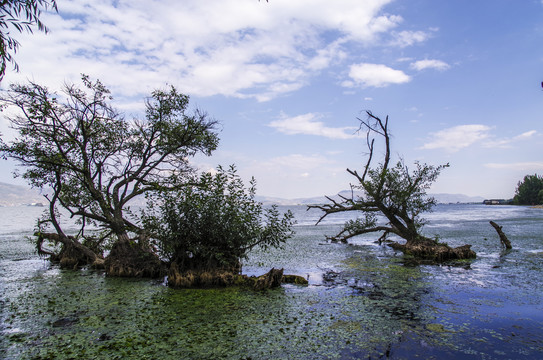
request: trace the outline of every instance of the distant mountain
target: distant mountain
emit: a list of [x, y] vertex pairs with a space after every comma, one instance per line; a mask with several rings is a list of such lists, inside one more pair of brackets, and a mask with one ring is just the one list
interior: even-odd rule
[[38, 190], [29, 188], [24, 186], [9, 184], [0, 182], [0, 206], [17, 206], [17, 205], [46, 203], [46, 199], [40, 194]]
[[[47, 203], [42, 194], [40, 194], [38, 190], [29, 188], [24, 186], [9, 184], [0, 182], [0, 206], [18, 206], [16, 205]], [[256, 200], [267, 205], [273, 204], [289, 206], [290, 205], [298, 205], [321, 204], [329, 202], [324, 196], [307, 198], [302, 198], [288, 199], [273, 197], [257, 196]], [[435, 198], [437, 202], [446, 204], [451, 203], [483, 203], [484, 197], [470, 196], [459, 194], [448, 194], [440, 193], [438, 194], [428, 194]], [[330, 197], [336, 201], [340, 201], [340, 195], [347, 197], [351, 196], [351, 190], [344, 190]], [[134, 201], [131, 205], [143, 205], [143, 202]]]
[[[286, 199], [282, 198], [258, 196], [256, 199], [264, 204], [271, 205], [269, 204], [286, 205], [303, 205], [328, 203], [328, 201], [324, 196], [318, 197], [306, 198]], [[447, 204], [452, 203], [482, 203], [484, 199], [483, 197], [475, 196], [469, 196], [462, 194], [450, 194], [440, 193], [438, 194], [428, 194], [436, 199], [437, 203]], [[346, 197], [351, 197], [351, 190], [343, 190], [337, 194], [329, 197], [337, 201], [341, 201], [340, 195]]]
[[469, 196], [462, 194], [452, 194], [441, 193], [437, 194], [428, 194], [434, 197], [438, 203], [446, 204], [453, 203], [481, 203], [486, 199], [479, 196]]

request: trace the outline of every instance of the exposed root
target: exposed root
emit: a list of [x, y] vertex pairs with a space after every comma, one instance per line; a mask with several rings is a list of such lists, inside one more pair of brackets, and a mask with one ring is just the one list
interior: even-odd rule
[[164, 276], [165, 272], [165, 268], [163, 262], [150, 250], [143, 247], [137, 243], [129, 241], [118, 241], [113, 247], [109, 255], [105, 260], [104, 267], [108, 276], [121, 277], [146, 277], [155, 278]]
[[230, 272], [221, 270], [211, 271], [198, 271], [194, 270], [184, 271], [180, 271], [176, 263], [171, 264], [168, 274], [168, 285], [175, 288], [220, 287], [233, 285], [240, 276]]
[[248, 287], [257, 290], [263, 290], [278, 287], [284, 282], [289, 282], [299, 284], [307, 284], [307, 280], [295, 275], [283, 275], [283, 269], [272, 269], [267, 273], [258, 277], [242, 275], [228, 271], [223, 270], [205, 271], [190, 270], [186, 271], [180, 271], [177, 263], [172, 263], [168, 275], [168, 286], [175, 288], [205, 288], [216, 287], [237, 286]]
[[[103, 268], [104, 264], [104, 260], [100, 255], [95, 253], [87, 247], [77, 241], [72, 237], [60, 235], [55, 233], [43, 233], [39, 232], [35, 234], [38, 238], [36, 243], [37, 247], [37, 251], [39, 255], [49, 255], [51, 262], [58, 262], [63, 269], [75, 269], [82, 266], [89, 265], [95, 268]], [[55, 243], [61, 243], [62, 245], [61, 251], [58, 254], [44, 249], [42, 247], [45, 240], [51, 241]]]
[[272, 268], [269, 272], [263, 275], [259, 276], [253, 286], [254, 290], [263, 290], [265, 289], [279, 287], [281, 284], [283, 276], [283, 269], [276, 269]]
[[283, 283], [295, 284], [302, 285], [306, 285], [308, 284], [308, 280], [305, 278], [301, 276], [297, 275], [283, 275], [282, 280]]
[[445, 244], [441, 244], [431, 240], [425, 239], [426, 240], [414, 242], [408, 242], [405, 244], [401, 244], [394, 242], [388, 245], [394, 249], [402, 251], [404, 254], [413, 256], [417, 259], [434, 261], [435, 262], [444, 262], [452, 260], [472, 259], [476, 257], [476, 253], [471, 249], [471, 245], [464, 245], [459, 247], [453, 248]]

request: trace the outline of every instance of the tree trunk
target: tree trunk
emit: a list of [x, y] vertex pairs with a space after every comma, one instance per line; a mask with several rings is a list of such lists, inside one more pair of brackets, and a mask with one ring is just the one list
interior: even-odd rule
[[145, 245], [145, 241], [140, 241], [130, 240], [126, 233], [118, 234], [118, 240], [113, 246], [104, 263], [107, 276], [122, 277], [144, 277], [157, 278], [165, 275], [165, 268], [164, 264], [154, 252]]

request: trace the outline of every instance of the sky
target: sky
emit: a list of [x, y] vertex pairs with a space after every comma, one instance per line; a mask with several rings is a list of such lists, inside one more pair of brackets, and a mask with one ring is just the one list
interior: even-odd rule
[[[204, 171], [234, 163], [243, 179], [256, 178], [258, 195], [285, 198], [298, 198], [337, 194], [355, 180], [345, 169], [362, 169], [367, 159], [366, 138], [355, 133], [366, 110], [389, 121], [393, 155], [409, 164], [417, 161], [434, 165], [449, 163], [429, 192], [459, 194], [489, 198], [512, 198], [518, 182], [527, 174], [543, 174], [543, 0], [272, 0], [267, 1], [249, 0], [58, 0], [58, 13], [41, 13], [50, 33], [14, 34], [21, 44], [15, 58], [21, 71], [9, 71], [0, 85], [4, 90], [11, 83], [31, 81], [59, 90], [64, 83], [79, 82], [81, 72], [101, 81], [111, 89], [115, 106], [129, 117], [140, 117], [145, 99], [155, 89], [172, 85], [191, 97], [191, 107], [203, 110], [220, 122], [220, 146], [211, 157], [197, 156], [192, 162]], [[0, 161], [0, 182], [20, 184], [22, 180], [12, 178], [13, 162]], [[5, 118], [1, 117], [0, 132], [6, 140], [13, 136]]]

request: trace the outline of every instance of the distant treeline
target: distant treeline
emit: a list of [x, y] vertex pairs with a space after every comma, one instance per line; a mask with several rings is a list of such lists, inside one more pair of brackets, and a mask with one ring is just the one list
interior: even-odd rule
[[538, 205], [543, 204], [543, 177], [536, 174], [532, 175], [526, 175], [523, 180], [518, 183], [515, 195], [513, 199], [513, 203], [517, 205]]

